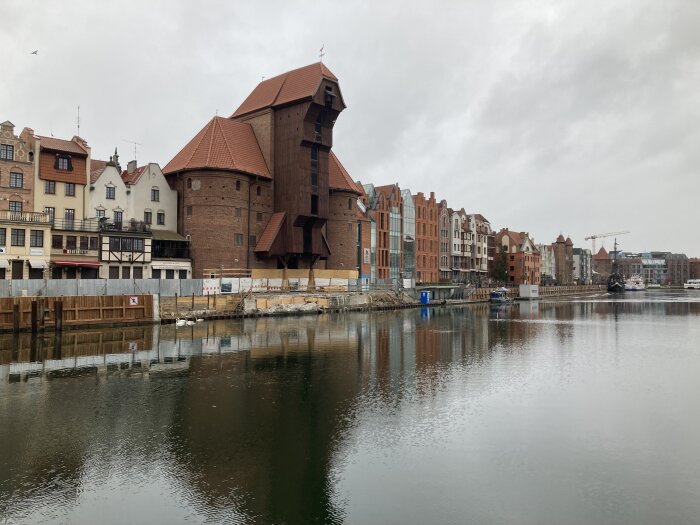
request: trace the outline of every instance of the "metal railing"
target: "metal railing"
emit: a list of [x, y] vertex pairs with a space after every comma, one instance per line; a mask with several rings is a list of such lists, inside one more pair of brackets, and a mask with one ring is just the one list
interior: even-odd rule
[[53, 229], [57, 230], [78, 231], [95, 232], [99, 231], [99, 224], [97, 220], [91, 219], [84, 219], [80, 220], [76, 219], [54, 218], [52, 224]]

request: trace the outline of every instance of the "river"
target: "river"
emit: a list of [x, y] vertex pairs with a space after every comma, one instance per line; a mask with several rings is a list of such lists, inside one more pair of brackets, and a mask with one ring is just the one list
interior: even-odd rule
[[492, 307], [486, 304], [391, 311], [215, 321], [180, 328], [164, 326], [66, 332], [61, 336], [0, 335], [0, 523], [153, 524], [191, 523], [350, 524], [695, 524], [700, 514], [700, 292], [656, 290], [614, 298], [608, 294]]

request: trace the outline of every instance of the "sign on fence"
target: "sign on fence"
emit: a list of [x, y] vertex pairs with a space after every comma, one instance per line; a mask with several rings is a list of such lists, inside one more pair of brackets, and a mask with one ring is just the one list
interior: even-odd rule
[[219, 294], [221, 289], [220, 284], [220, 279], [203, 279], [203, 286], [202, 284], [203, 295], [214, 294]]

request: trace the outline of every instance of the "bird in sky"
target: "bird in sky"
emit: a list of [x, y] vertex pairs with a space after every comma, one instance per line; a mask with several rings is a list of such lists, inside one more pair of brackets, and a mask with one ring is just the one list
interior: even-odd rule
[[29, 54], [38, 55], [38, 49], [33, 51]]

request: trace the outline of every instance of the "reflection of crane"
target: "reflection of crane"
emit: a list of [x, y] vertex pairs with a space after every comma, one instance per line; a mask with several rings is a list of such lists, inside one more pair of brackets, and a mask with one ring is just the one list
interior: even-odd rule
[[596, 239], [603, 238], [631, 233], [630, 231], [619, 231], [617, 232], [613, 232], [597, 234], [593, 234], [585, 238], [585, 240], [592, 240], [592, 255], [596, 255]]

